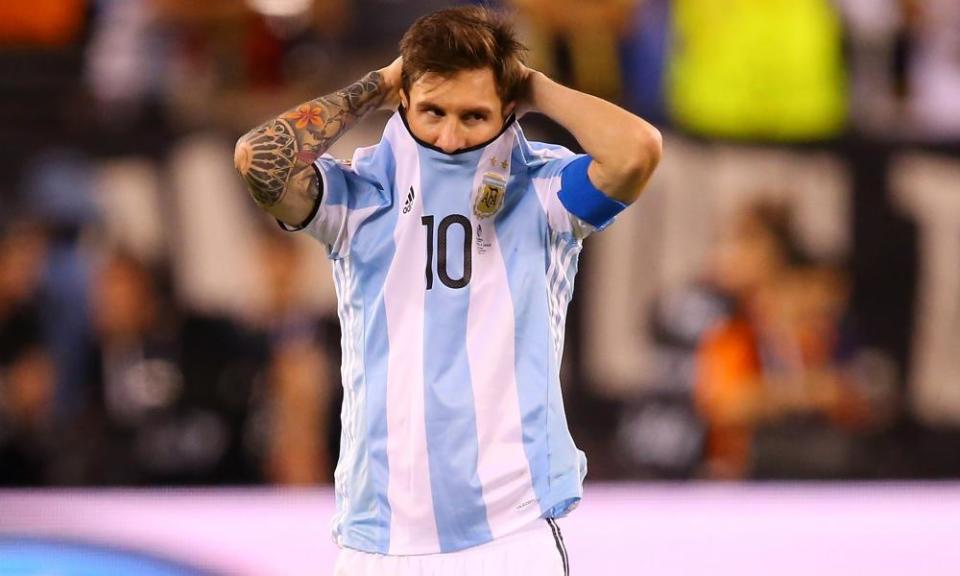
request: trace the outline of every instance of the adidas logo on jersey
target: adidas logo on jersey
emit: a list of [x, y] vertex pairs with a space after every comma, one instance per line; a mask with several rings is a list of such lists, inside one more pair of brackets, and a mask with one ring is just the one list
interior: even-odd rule
[[407, 214], [412, 208], [413, 203], [415, 199], [415, 193], [413, 187], [411, 186], [408, 194], [406, 197], [402, 211], [403, 214]]

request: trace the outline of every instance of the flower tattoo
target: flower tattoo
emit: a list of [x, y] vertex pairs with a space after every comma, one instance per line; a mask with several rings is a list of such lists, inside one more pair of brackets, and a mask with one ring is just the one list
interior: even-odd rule
[[311, 125], [316, 126], [321, 126], [324, 121], [324, 116], [322, 108], [318, 106], [307, 103], [301, 105], [295, 109], [283, 115], [283, 118], [295, 122], [296, 129], [304, 129]]

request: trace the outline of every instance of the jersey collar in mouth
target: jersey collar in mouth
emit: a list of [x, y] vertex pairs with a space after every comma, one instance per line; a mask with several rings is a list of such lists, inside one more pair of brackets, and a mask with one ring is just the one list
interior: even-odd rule
[[401, 104], [398, 108], [399, 115], [407, 131], [411, 137], [418, 145], [438, 153], [450, 156], [455, 156], [483, 149], [501, 137], [506, 131], [516, 120], [516, 116], [512, 113], [505, 121], [502, 128], [496, 135], [484, 142], [465, 148], [463, 148], [451, 153], [446, 152], [440, 148], [424, 141], [417, 137], [411, 129], [407, 121], [405, 108]]

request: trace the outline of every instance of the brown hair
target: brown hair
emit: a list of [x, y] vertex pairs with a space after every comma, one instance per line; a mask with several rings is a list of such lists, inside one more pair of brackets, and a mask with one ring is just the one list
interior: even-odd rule
[[462, 70], [472, 70], [490, 67], [493, 72], [498, 94], [504, 103], [520, 99], [523, 82], [522, 64], [526, 47], [516, 39], [512, 26], [497, 14], [479, 6], [468, 6], [441, 10], [418, 19], [405, 34], [400, 43], [400, 51], [403, 58], [402, 81], [403, 89], [409, 94], [410, 86], [425, 73], [430, 72], [446, 76], [452, 75]]

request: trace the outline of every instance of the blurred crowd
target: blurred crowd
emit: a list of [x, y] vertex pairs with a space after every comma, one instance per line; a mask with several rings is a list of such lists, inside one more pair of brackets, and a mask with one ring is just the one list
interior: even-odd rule
[[[330, 477], [326, 431], [335, 375], [329, 358], [337, 348], [327, 346], [331, 326], [322, 316], [296, 302], [295, 290], [303, 249], [295, 240], [265, 227], [256, 233], [254, 254], [265, 296], [242, 317], [185, 306], [173, 285], [169, 263], [137, 251], [108, 234], [96, 207], [86, 198], [89, 173], [75, 156], [47, 156], [38, 168], [41, 188], [29, 188], [30, 197], [45, 199], [41, 206], [21, 213], [0, 231], [0, 485], [122, 485], [261, 482], [314, 483]], [[45, 191], [70, 197], [58, 200], [45, 196]]]
[[[7, 0], [0, 4], [0, 362], [0, 485], [307, 484], [332, 481], [339, 435], [339, 336], [335, 302], [322, 248], [304, 237], [285, 234], [255, 210], [231, 168], [235, 137], [278, 110], [334, 89], [393, 59], [401, 33], [420, 15], [453, 3], [436, 0]], [[862, 447], [890, 428], [902, 409], [903, 380], [890, 356], [867, 345], [849, 302], [851, 278], [845, 262], [812, 257], [797, 242], [790, 206], [760, 200], [746, 205], [718, 228], [710, 256], [695, 278], [657, 294], [646, 331], [670, 368], [654, 401], [599, 399], [576, 345], [590, 335], [569, 338], [565, 385], [574, 433], [597, 463], [592, 477], [782, 478], [875, 476]], [[482, 4], [513, 11], [535, 67], [580, 89], [627, 106], [670, 132], [707, 145], [715, 141], [807, 146], [856, 137], [932, 143], [960, 143], [960, 2], [953, 0], [507, 0]], [[378, 138], [375, 120], [348, 134], [333, 152], [343, 155]], [[531, 133], [574, 146], [551, 126], [530, 118]], [[598, 418], [620, 423], [608, 435], [583, 428]]]

